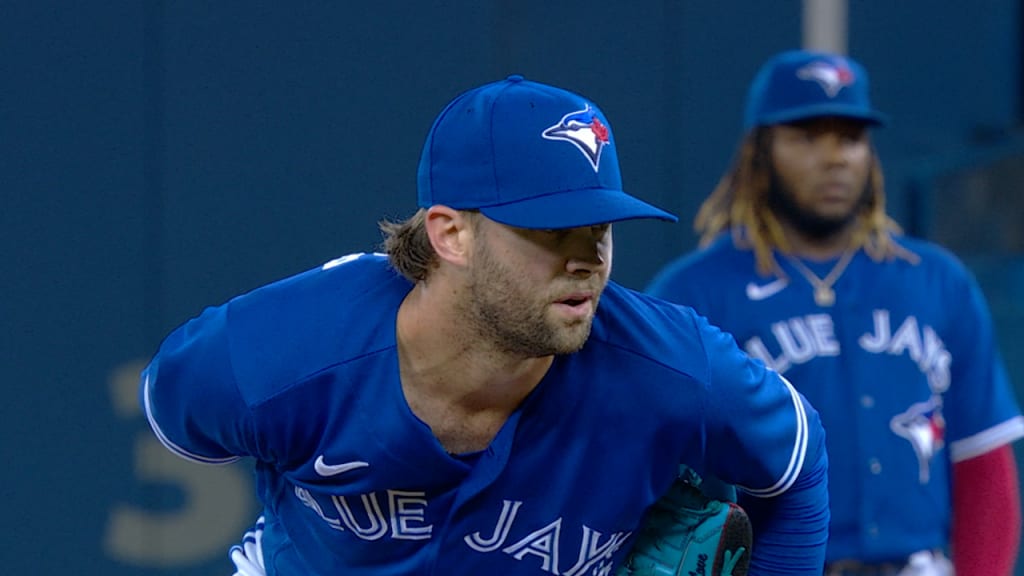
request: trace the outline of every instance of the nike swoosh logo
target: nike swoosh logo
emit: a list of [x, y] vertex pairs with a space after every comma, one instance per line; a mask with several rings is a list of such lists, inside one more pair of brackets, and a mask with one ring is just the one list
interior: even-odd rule
[[788, 285], [788, 280], [784, 278], [779, 278], [772, 282], [764, 285], [759, 285], [752, 282], [747, 284], [746, 289], [746, 294], [749, 299], [753, 301], [763, 300], [772, 296], [778, 293]]
[[319, 455], [314, 464], [314, 469], [318, 475], [325, 477], [335, 476], [352, 470], [370, 466], [366, 461], [353, 461], [335, 465], [325, 464], [323, 455]]

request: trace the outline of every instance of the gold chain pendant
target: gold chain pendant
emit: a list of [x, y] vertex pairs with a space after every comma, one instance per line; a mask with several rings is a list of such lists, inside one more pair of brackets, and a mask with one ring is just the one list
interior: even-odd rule
[[814, 288], [814, 299], [817, 305], [824, 307], [830, 307], [834, 305], [836, 296], [834, 291], [830, 286], [821, 285]]
[[786, 254], [786, 258], [807, 281], [812, 285], [814, 302], [821, 307], [830, 307], [834, 305], [836, 300], [836, 294], [832, 286], [840, 278], [853, 257], [856, 250], [848, 248], [824, 279], [820, 278], [796, 257]]

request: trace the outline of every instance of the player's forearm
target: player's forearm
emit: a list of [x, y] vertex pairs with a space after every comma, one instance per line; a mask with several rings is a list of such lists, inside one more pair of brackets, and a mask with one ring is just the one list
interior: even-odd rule
[[820, 575], [823, 569], [830, 517], [827, 478], [827, 457], [822, 446], [816, 461], [805, 463], [804, 470], [791, 488], [780, 496], [768, 499], [757, 498], [741, 495], [741, 503], [752, 520], [754, 536], [753, 551], [750, 569], [750, 576], [788, 575]]

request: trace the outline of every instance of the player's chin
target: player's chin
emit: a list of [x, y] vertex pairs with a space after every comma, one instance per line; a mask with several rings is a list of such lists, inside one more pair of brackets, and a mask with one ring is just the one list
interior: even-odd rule
[[833, 202], [831, 203], [822, 203], [818, 205], [815, 214], [823, 222], [838, 224], [850, 221], [855, 216], [856, 210], [856, 205], [849, 202]]
[[860, 203], [859, 197], [852, 193], [839, 193], [820, 195], [815, 201], [813, 205], [812, 211], [817, 217], [828, 220], [843, 220], [847, 219], [856, 212]]
[[570, 354], [579, 351], [585, 344], [590, 335], [592, 323], [590, 318], [588, 320], [575, 322], [569, 325], [564, 326], [557, 330], [554, 339], [554, 345], [557, 354]]

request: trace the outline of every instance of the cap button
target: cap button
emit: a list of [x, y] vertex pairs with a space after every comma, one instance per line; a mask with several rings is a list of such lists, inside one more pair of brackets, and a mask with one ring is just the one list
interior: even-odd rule
[[524, 76], [517, 74], [512, 74], [507, 77], [507, 81], [512, 82], [520, 82], [524, 80]]

